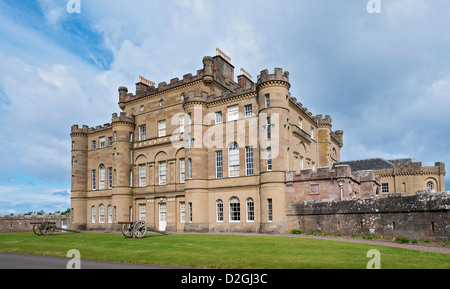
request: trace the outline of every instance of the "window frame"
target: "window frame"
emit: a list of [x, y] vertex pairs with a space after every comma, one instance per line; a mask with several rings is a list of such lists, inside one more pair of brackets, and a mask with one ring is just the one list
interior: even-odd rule
[[158, 164], [158, 171], [159, 181], [159, 185], [166, 185], [167, 183], [167, 162], [165, 161], [160, 161]]
[[237, 103], [236, 105], [228, 106], [227, 109], [227, 122], [239, 120], [239, 106]]
[[253, 198], [252, 199], [251, 197], [246, 200], [246, 221], [249, 222], [254, 222], [255, 220], [255, 205]]
[[215, 152], [216, 158], [216, 179], [220, 179], [223, 178], [223, 152], [221, 151], [217, 151]]
[[238, 223], [241, 221], [240, 214], [240, 201], [238, 197], [233, 197], [229, 199], [229, 222], [234, 223]]
[[158, 122], [158, 137], [165, 137], [167, 135], [166, 132], [166, 120], [161, 120], [159, 121]]
[[147, 186], [146, 177], [146, 164], [140, 164], [139, 167], [139, 187], [145, 187]]
[[220, 199], [219, 198], [216, 202], [216, 222], [219, 223], [223, 223], [224, 221], [224, 213], [223, 209], [224, 209], [223, 205], [223, 201]]
[[239, 177], [240, 175], [240, 153], [239, 146], [237, 142], [232, 142], [228, 147], [228, 176], [231, 177]]
[[246, 176], [250, 176], [254, 175], [253, 155], [253, 146], [248, 146], [246, 147], [245, 148], [245, 153], [246, 171]]

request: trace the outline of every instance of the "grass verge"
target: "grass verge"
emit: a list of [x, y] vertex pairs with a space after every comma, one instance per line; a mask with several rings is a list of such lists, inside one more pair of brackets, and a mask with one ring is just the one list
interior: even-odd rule
[[202, 268], [224, 268], [233, 269], [237, 268], [260, 269], [365, 269], [370, 258], [366, 257], [368, 250], [375, 249], [381, 253], [381, 269], [450, 269], [450, 255], [416, 251], [398, 248], [327, 240], [266, 236], [242, 236], [181, 234], [165, 235], [150, 234], [144, 239], [126, 239], [119, 233], [82, 233], [78, 234], [64, 233], [56, 233], [50, 236], [37, 236], [32, 233], [1, 233], [0, 238], [0, 251], [14, 253], [66, 257], [67, 250], [76, 249], [80, 251], [82, 259], [142, 264], [165, 265], [173, 265]]

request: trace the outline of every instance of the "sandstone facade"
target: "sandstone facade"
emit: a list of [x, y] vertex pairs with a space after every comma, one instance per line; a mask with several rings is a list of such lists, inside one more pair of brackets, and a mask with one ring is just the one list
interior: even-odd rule
[[167, 83], [155, 84], [142, 77], [136, 85], [136, 94], [129, 93], [126, 87], [119, 87], [119, 106], [123, 112], [112, 115], [111, 122], [94, 128], [75, 125], [71, 128], [72, 146], [72, 185], [71, 204], [74, 229], [116, 229], [120, 221], [144, 219], [148, 226], [159, 230], [176, 231], [202, 231], [280, 232], [287, 230], [286, 209], [286, 171], [317, 170], [322, 167], [330, 168], [333, 163], [340, 161], [340, 150], [343, 145], [343, 131], [332, 131], [331, 116], [313, 115], [289, 93], [291, 85], [288, 72], [276, 67], [273, 73], [263, 69], [255, 82], [249, 74], [243, 69], [235, 82], [234, 67], [221, 51], [214, 57], [203, 57], [203, 67], [196, 75], [188, 74], [181, 79], [176, 78]]

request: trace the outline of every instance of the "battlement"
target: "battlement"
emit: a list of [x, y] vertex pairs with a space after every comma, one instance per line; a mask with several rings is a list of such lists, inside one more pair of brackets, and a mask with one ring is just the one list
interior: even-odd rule
[[318, 125], [331, 125], [332, 121], [331, 117], [328, 115], [327, 115], [324, 117], [320, 114], [316, 116], [316, 120]]
[[99, 125], [94, 128], [94, 127], [89, 128], [88, 131], [91, 134], [97, 132], [107, 130], [112, 128], [111, 124], [107, 123], [103, 125]]
[[82, 135], [87, 135], [89, 129], [87, 125], [83, 125], [81, 129], [79, 126], [80, 125], [73, 125], [71, 128], [71, 135], [77, 135], [75, 134]]
[[260, 84], [269, 81], [277, 81], [275, 80], [287, 82], [289, 83], [289, 73], [288, 71], [284, 71], [284, 73], [282, 68], [275, 68], [274, 70], [274, 74], [269, 74], [268, 69], [263, 70], [257, 78], [257, 83]]
[[135, 123], [135, 119], [134, 115], [126, 116], [128, 115], [124, 112], [121, 112], [119, 116], [117, 113], [113, 113], [112, 116], [112, 122], [113, 124], [117, 122], [125, 122], [134, 124]]
[[311, 112], [305, 107], [304, 107], [302, 103], [298, 102], [298, 100], [294, 97], [290, 97], [291, 102], [295, 104], [295, 106], [305, 113], [307, 115], [312, 119], [315, 121], [315, 118]]

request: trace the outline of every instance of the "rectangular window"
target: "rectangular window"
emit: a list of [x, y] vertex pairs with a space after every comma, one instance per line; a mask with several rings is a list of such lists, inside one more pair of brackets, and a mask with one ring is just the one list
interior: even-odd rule
[[216, 151], [216, 178], [223, 178], [223, 158], [222, 151]]
[[299, 117], [299, 128], [302, 129], [302, 119], [303, 118]]
[[143, 125], [139, 126], [139, 141], [143, 141], [146, 140], [146, 125]]
[[113, 169], [114, 168], [110, 167], [108, 169], [108, 187], [110, 190], [113, 186]]
[[159, 185], [166, 185], [166, 163], [164, 160], [163, 162], [159, 162]]
[[303, 168], [303, 156], [300, 156], [299, 159], [299, 170], [302, 170]]
[[272, 222], [273, 220], [272, 204], [272, 199], [268, 199], [268, 222]]
[[132, 142], [133, 142], [133, 134], [131, 131], [129, 134], [129, 141]]
[[166, 121], [164, 120], [158, 122], [158, 137], [162, 137], [166, 136]]
[[192, 203], [189, 203], [189, 222], [192, 223], [193, 221], [193, 212]]
[[180, 183], [185, 183], [185, 159], [180, 159]]
[[266, 94], [265, 96], [265, 100], [266, 108], [269, 108], [270, 106], [270, 94]]
[[133, 170], [130, 170], [129, 173], [129, 186], [132, 187], [133, 185]]
[[314, 128], [311, 128], [311, 139], [315, 140], [314, 139]]
[[96, 150], [97, 146], [96, 148], [96, 141], [94, 141], [96, 140], [92, 141], [92, 150]]
[[189, 168], [188, 166], [189, 172], [189, 179], [192, 179], [193, 168], [192, 167], [192, 159], [190, 159], [188, 160], [188, 164]]
[[143, 165], [139, 165], [139, 186], [141, 187], [145, 187], [146, 185], [146, 166], [144, 163]]
[[251, 104], [249, 105], [245, 105], [245, 117], [248, 118], [246, 117], [251, 117], [252, 115], [252, 106]]
[[215, 115], [215, 123], [218, 124], [222, 123], [223, 121], [222, 116], [222, 112], [220, 111], [221, 112], [216, 112]]
[[184, 133], [185, 131], [185, 115], [181, 115], [180, 117], [179, 115], [179, 131], [180, 133]]
[[92, 170], [92, 190], [96, 190], [96, 170]]
[[389, 193], [389, 184], [387, 183], [383, 183], [382, 186], [382, 193]]
[[271, 121], [270, 117], [267, 117], [266, 121], [267, 135], [267, 139], [271, 139]]
[[185, 221], [185, 202], [180, 202], [180, 222], [184, 223]]
[[246, 175], [249, 176], [253, 175], [253, 147], [251, 146], [249, 146], [245, 148], [246, 150]]
[[105, 148], [106, 144], [105, 141], [105, 137], [101, 137], [99, 140], [100, 148]]
[[228, 153], [229, 167], [229, 177], [239, 177], [240, 175], [240, 171], [239, 152], [239, 148], [236, 142], [229, 147]]
[[112, 207], [110, 206], [108, 206], [108, 223], [112, 223], [113, 221], [113, 216]]
[[227, 117], [227, 121], [232, 121], [237, 120], [239, 119], [238, 106], [239, 105], [236, 105], [228, 107]]
[[139, 207], [139, 220], [144, 221], [146, 221], [146, 205], [144, 204], [140, 204]]
[[268, 147], [267, 150], [267, 169], [268, 171], [272, 171], [272, 160], [271, 147]]
[[108, 137], [108, 145], [111, 147], [113, 144], [113, 138], [112, 137]]

